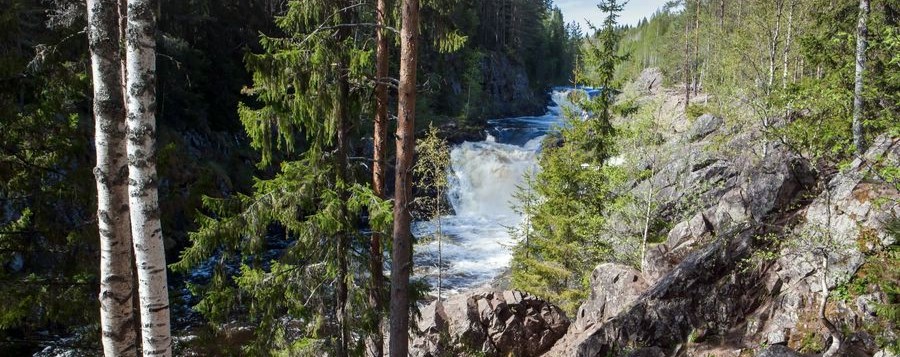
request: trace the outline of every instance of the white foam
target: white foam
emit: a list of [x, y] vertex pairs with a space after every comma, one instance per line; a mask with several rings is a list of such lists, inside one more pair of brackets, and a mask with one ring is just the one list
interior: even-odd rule
[[[466, 142], [453, 148], [451, 152], [451, 168], [448, 198], [456, 214], [442, 217], [440, 221], [443, 233], [442, 246], [444, 291], [451, 292], [477, 287], [486, 284], [508, 267], [511, 259], [511, 248], [516, 243], [509, 233], [509, 227], [520, 224], [522, 217], [514, 211], [514, 194], [524, 182], [525, 175], [538, 170], [537, 157], [544, 134], [561, 121], [561, 105], [569, 105], [565, 100], [565, 93], [558, 91], [551, 94], [554, 101], [562, 104], [548, 107], [548, 113], [539, 117], [525, 117], [493, 120], [489, 123], [500, 130], [537, 130], [538, 135], [520, 146], [501, 143], [494, 136], [488, 135], [486, 140], [481, 142]], [[425, 277], [436, 287], [438, 241], [430, 239], [415, 246], [416, 274]], [[413, 232], [416, 237], [433, 237], [437, 229], [436, 221], [415, 223]]]

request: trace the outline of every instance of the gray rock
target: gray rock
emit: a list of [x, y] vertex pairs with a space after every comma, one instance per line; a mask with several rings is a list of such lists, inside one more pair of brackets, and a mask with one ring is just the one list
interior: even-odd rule
[[628, 308], [606, 322], [588, 327], [584, 332], [573, 329], [548, 352], [547, 356], [600, 356], [619, 353], [627, 346], [634, 344], [671, 349], [685, 341], [691, 332], [701, 327], [709, 331], [723, 331], [741, 320], [748, 310], [754, 309], [764, 290], [759, 288], [759, 277], [749, 272], [741, 272], [736, 268], [737, 264], [751, 252], [754, 239], [761, 232], [742, 225], [722, 234], [719, 239], [692, 254], [641, 296]]
[[774, 345], [769, 347], [765, 348], [755, 355], [757, 357], [802, 357], [806, 355], [804, 355], [789, 348], [785, 346], [779, 345]]
[[880, 293], [872, 293], [859, 296], [856, 300], [856, 305], [858, 310], [858, 314], [866, 321], [872, 321], [876, 315], [876, 306], [882, 302], [881, 295]]
[[689, 254], [701, 246], [711, 235], [711, 226], [702, 213], [698, 213], [688, 220], [677, 224], [669, 233], [666, 242], [654, 246], [648, 249], [642, 262], [642, 274], [649, 284], [653, 284], [670, 271]]
[[658, 347], [649, 347], [645, 348], [642, 348], [636, 351], [627, 354], [626, 357], [666, 357], [665, 351]]
[[661, 71], [657, 68], [647, 68], [642, 71], [638, 78], [626, 85], [625, 92], [629, 92], [641, 95], [653, 95], [659, 93], [663, 83], [663, 76]]
[[647, 285], [644, 281], [641, 273], [635, 269], [627, 266], [611, 263], [606, 263], [598, 266], [594, 269], [590, 280], [591, 292], [589, 298], [579, 308], [573, 328], [582, 331], [596, 324], [601, 323], [615, 316], [637, 299], [639, 295], [647, 289]]
[[490, 291], [476, 291], [453, 296], [442, 303], [434, 302], [422, 309], [422, 319], [418, 322], [419, 332], [411, 336], [410, 356], [430, 356], [479, 354], [493, 356], [537, 356], [546, 351], [560, 338], [564, 335], [570, 324], [564, 313], [557, 307], [526, 293], [515, 291], [494, 292]]
[[[775, 331], [787, 331], [788, 335], [801, 324], [801, 317], [813, 313], [819, 298], [821, 273], [818, 260], [808, 252], [821, 241], [808, 237], [818, 234], [822, 240], [829, 240], [826, 233], [831, 234], [829, 268], [826, 282], [830, 288], [847, 281], [853, 276], [864, 261], [865, 254], [862, 250], [876, 249], [892, 239], [884, 225], [894, 217], [900, 216], [900, 193], [883, 182], [871, 179], [869, 163], [857, 160], [849, 168], [833, 177], [820, 195], [801, 212], [804, 222], [795, 229], [793, 239], [800, 237], [801, 243], [790, 245], [778, 254], [780, 257], [769, 274], [770, 280], [782, 282], [785, 286], [778, 289], [785, 292], [770, 302], [772, 306], [747, 318], [767, 321], [764, 330], [767, 335]], [[837, 323], [853, 328], [856, 315], [864, 321], [872, 317], [872, 309], [878, 295], [869, 294], [859, 297], [853, 304], [855, 308], [844, 307], [840, 302], [833, 301], [831, 306], [839, 312], [833, 317]], [[900, 161], [900, 139], [888, 140], [882, 137], [875, 141], [864, 157], [871, 158], [879, 157], [883, 165], [898, 165]]]
[[775, 329], [771, 331], [766, 335], [767, 343], [773, 345], [786, 344], [788, 341], [786, 331], [783, 329]]
[[710, 114], [703, 114], [695, 120], [687, 134], [689, 140], [693, 142], [703, 138], [720, 128], [724, 123], [723, 119], [717, 116]]

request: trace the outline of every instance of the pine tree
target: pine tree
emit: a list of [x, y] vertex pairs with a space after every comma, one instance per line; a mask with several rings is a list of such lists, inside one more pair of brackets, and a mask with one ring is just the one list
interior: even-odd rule
[[[381, 199], [385, 199], [386, 158], [388, 123], [388, 100], [389, 54], [387, 20], [388, 11], [387, 0], [377, 0], [375, 17], [377, 26], [376, 43], [376, 55], [375, 92], [376, 102], [373, 135], [373, 147], [372, 188], [375, 194]], [[370, 338], [368, 352], [370, 356], [379, 357], [383, 355], [384, 344], [382, 330], [382, 319], [384, 308], [384, 289], [382, 236], [381, 232], [373, 232], [370, 245], [370, 280], [369, 303], [374, 311], [374, 330]]]
[[417, 69], [419, 30], [419, 0], [401, 0], [401, 30], [400, 77], [398, 113], [398, 125], [396, 135], [397, 158], [395, 191], [390, 311], [390, 357], [405, 357], [408, 353], [410, 293], [409, 281], [412, 268], [412, 236], [411, 232], [412, 174], [414, 163]]
[[133, 260], [130, 218], [128, 202], [128, 164], [126, 154], [126, 129], [124, 100], [121, 71], [120, 40], [118, 4], [107, 1], [87, 0], [89, 33], [94, 97], [95, 143], [97, 154], [97, 165], [95, 169], [98, 199], [98, 221], [101, 245], [100, 268], [100, 311], [102, 339], [105, 356], [135, 356], [137, 352], [136, 332], [134, 328], [133, 279], [132, 268]]

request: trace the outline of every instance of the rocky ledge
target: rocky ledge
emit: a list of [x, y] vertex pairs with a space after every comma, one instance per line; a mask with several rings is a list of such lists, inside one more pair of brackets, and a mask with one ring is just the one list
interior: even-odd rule
[[410, 337], [411, 356], [538, 356], [550, 349], [556, 341], [565, 334], [570, 324], [569, 320], [560, 308], [526, 293], [515, 291], [476, 291], [456, 295], [442, 302], [432, 302], [421, 311], [422, 315], [417, 324], [419, 332]]

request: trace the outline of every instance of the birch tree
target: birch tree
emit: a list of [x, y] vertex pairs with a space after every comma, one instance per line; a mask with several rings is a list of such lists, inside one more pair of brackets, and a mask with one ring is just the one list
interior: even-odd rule
[[171, 356], [171, 339], [165, 256], [158, 201], [158, 182], [155, 162], [156, 130], [155, 112], [156, 108], [156, 62], [156, 22], [152, 0], [129, 0], [127, 10], [127, 20], [125, 42], [126, 50], [127, 128], [127, 146], [129, 177], [129, 201], [132, 224], [132, 236], [137, 268], [143, 355], [148, 356]]
[[402, 0], [401, 10], [402, 26], [400, 34], [401, 48], [399, 87], [398, 124], [396, 135], [396, 146], [397, 150], [393, 236], [390, 314], [390, 357], [405, 357], [408, 353], [409, 305], [409, 280], [412, 267], [412, 236], [410, 228], [412, 195], [411, 188], [414, 163], [415, 131], [414, 127], [416, 103], [416, 77], [418, 48], [417, 43], [419, 35], [418, 28], [419, 0]]
[[135, 356], [137, 352], [136, 335], [134, 328], [133, 281], [132, 267], [133, 257], [128, 199], [126, 143], [125, 138], [126, 129], [124, 99], [121, 83], [121, 66], [118, 3], [109, 1], [87, 0], [89, 49], [91, 54], [93, 91], [93, 109], [95, 121], [95, 140], [97, 163], [94, 172], [97, 186], [98, 218], [100, 242], [100, 301], [101, 341], [106, 356]]

